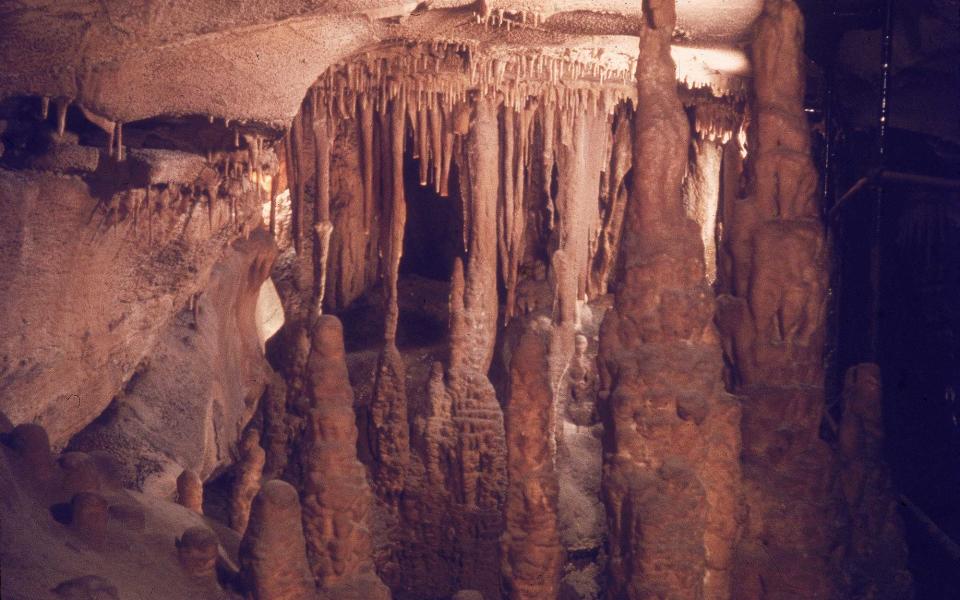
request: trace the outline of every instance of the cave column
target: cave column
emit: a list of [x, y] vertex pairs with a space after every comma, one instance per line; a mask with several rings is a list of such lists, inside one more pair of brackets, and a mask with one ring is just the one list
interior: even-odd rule
[[604, 466], [602, 489], [609, 527], [608, 598], [730, 598], [731, 553], [738, 532], [739, 494], [739, 405], [723, 390], [721, 345], [713, 324], [714, 296], [706, 281], [700, 227], [685, 215], [682, 192], [691, 129], [676, 92], [675, 67], [669, 51], [676, 18], [674, 0], [647, 0], [639, 33], [641, 58], [636, 70], [637, 100], [633, 134], [633, 184], [624, 219], [622, 245], [624, 267], [615, 300], [601, 327], [599, 361], [601, 382], [598, 406], [604, 422]]
[[499, 189], [499, 129], [496, 100], [482, 96], [477, 99], [475, 119], [466, 138], [465, 153], [461, 193], [467, 206], [468, 222], [464, 224], [467, 231], [467, 261], [465, 266], [464, 319], [469, 342], [464, 346], [469, 350], [464, 356], [479, 373], [486, 374], [491, 364], [496, 338], [499, 301], [497, 294], [497, 209]]
[[730, 264], [723, 269], [731, 293], [720, 297], [718, 317], [730, 361], [732, 388], [742, 400], [743, 467], [748, 518], [743, 538], [736, 551], [735, 596], [757, 598], [793, 596], [798, 589], [811, 598], [843, 597], [839, 585], [843, 578], [830, 558], [837, 553], [837, 533], [843, 526], [836, 487], [836, 461], [828, 445], [819, 438], [824, 401], [824, 355], [827, 266], [824, 236], [817, 199], [817, 174], [810, 157], [809, 134], [803, 108], [803, 19], [793, 0], [766, 0], [752, 43], [753, 73], [752, 122], [747, 160], [748, 188], [746, 198], [725, 198], [725, 252]]

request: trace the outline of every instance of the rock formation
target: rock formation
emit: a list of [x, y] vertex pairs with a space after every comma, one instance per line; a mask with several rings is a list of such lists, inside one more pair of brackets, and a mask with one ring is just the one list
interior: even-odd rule
[[911, 598], [911, 576], [906, 569], [907, 549], [903, 539], [903, 526], [900, 519], [889, 471], [883, 459], [883, 403], [881, 373], [877, 364], [863, 363], [849, 368], [845, 375], [843, 395], [844, 410], [839, 432], [840, 484], [851, 521], [852, 536], [848, 548], [848, 568], [851, 574], [850, 596], [858, 598], [883, 597]]
[[623, 226], [624, 270], [615, 301], [602, 326], [599, 359], [601, 367], [600, 409], [604, 420], [604, 492], [609, 529], [608, 597], [731, 597], [732, 547], [738, 534], [740, 480], [739, 451], [739, 406], [722, 389], [720, 343], [712, 323], [713, 299], [705, 280], [702, 246], [698, 228], [684, 213], [681, 194], [690, 128], [671, 83], [676, 70], [668, 48], [676, 20], [673, 1], [648, 2], [639, 35], [641, 60], [637, 66], [637, 108], [634, 118], [633, 163], [637, 168]]
[[804, 88], [803, 21], [794, 0], [623, 0], [265, 1], [134, 3], [75, 0], [68, 4], [27, 2], [0, 12], [0, 450], [2, 597], [164, 597], [173, 600], [332, 600], [688, 598], [701, 599], [910, 597], [892, 480], [883, 463], [879, 370], [863, 363], [848, 372], [844, 396], [824, 418], [828, 249], [807, 122], [822, 117]]
[[213, 577], [216, 563], [218, 541], [216, 536], [208, 527], [190, 527], [176, 541], [179, 560], [185, 571], [193, 577], [209, 579]]
[[181, 505], [199, 514], [203, 514], [203, 485], [197, 474], [190, 470], [185, 470], [177, 477], [177, 502]]
[[301, 443], [303, 527], [310, 568], [319, 587], [331, 598], [377, 599], [391, 596], [374, 571], [370, 527], [372, 496], [363, 466], [356, 458], [357, 431], [353, 409], [353, 394], [346, 369], [342, 326], [336, 317], [324, 315], [318, 318], [311, 331], [312, 342], [306, 373], [310, 404], [306, 434]]
[[234, 467], [234, 478], [232, 495], [230, 501], [230, 524], [236, 531], [242, 535], [246, 528], [253, 499], [259, 490], [265, 462], [265, 453], [259, 442], [261, 436], [257, 430], [251, 429], [244, 434], [239, 449], [240, 459]]
[[307, 600], [315, 597], [315, 585], [306, 559], [306, 546], [303, 534], [300, 505], [296, 489], [288, 483], [278, 480], [272, 480], [265, 483], [254, 500], [247, 529], [240, 546], [240, 562], [242, 569], [242, 577], [249, 592], [255, 600]]
[[508, 486], [505, 507], [505, 530], [503, 538], [503, 574], [508, 597], [512, 599], [558, 598], [562, 553], [558, 530], [558, 481], [555, 466], [555, 455], [552, 437], [555, 430], [552, 390], [547, 362], [549, 343], [549, 327], [538, 328], [535, 323], [522, 337], [512, 353], [508, 399], [505, 414]]
[[842, 516], [835, 487], [836, 463], [828, 445], [818, 437], [824, 402], [823, 354], [825, 337], [826, 277], [826, 251], [816, 194], [817, 175], [810, 157], [809, 135], [803, 111], [803, 20], [798, 8], [791, 0], [768, 0], [756, 27], [752, 48], [754, 71], [752, 124], [748, 158], [749, 191], [746, 198], [725, 198], [729, 286], [729, 294], [720, 298], [719, 321], [732, 371], [733, 391], [742, 398], [744, 494], [749, 516], [736, 558], [735, 597], [779, 596], [800, 588], [812, 597], [842, 597], [839, 572], [830, 555], [839, 543]]

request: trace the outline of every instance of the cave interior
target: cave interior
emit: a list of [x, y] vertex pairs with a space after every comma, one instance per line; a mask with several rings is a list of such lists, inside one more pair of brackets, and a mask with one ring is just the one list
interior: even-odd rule
[[960, 596], [960, 4], [955, 0], [373, 0], [25, 1], [0, 4], [0, 449], [0, 596], [9, 600], [232, 599], [256, 600], [954, 599]]

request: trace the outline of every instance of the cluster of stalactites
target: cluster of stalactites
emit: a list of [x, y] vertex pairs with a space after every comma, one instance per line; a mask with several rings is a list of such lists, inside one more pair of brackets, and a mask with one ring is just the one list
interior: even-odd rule
[[447, 111], [466, 99], [471, 92], [477, 92], [489, 97], [499, 97], [502, 102], [519, 110], [534, 97], [568, 108], [592, 105], [609, 113], [622, 99], [632, 97], [631, 81], [634, 65], [618, 70], [607, 69], [598, 62], [585, 62], [562, 57], [553, 57], [543, 53], [493, 57], [479, 54], [474, 46], [458, 42], [435, 42], [394, 48], [394, 52], [377, 56], [365, 55], [333, 67], [318, 79], [314, 87], [319, 90], [328, 114], [352, 119], [356, 113], [356, 96], [368, 95], [377, 110], [383, 110], [385, 103], [402, 94], [412, 96], [418, 105], [430, 102], [433, 96]]
[[206, 209], [209, 228], [214, 228], [214, 210], [219, 202], [228, 203], [230, 224], [238, 225], [242, 219], [241, 200], [248, 194], [257, 194], [257, 207], [262, 204], [263, 186], [272, 178], [276, 168], [276, 156], [264, 149], [263, 140], [260, 136], [244, 136], [246, 147], [230, 151], [209, 152], [193, 183], [173, 182], [150, 182], [146, 186], [120, 190], [99, 204], [96, 211], [101, 217], [100, 228], [116, 227], [122, 222], [129, 222], [136, 231], [145, 224], [148, 242], [153, 240], [155, 218], [163, 218], [175, 214], [185, 214], [189, 220], [195, 217], [195, 211], [198, 206]]

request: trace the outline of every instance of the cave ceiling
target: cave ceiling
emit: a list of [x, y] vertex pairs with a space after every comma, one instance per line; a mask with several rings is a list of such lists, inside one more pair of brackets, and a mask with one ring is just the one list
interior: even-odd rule
[[[296, 113], [308, 88], [328, 67], [351, 57], [400, 43], [464, 44], [472, 53], [492, 57], [545, 56], [599, 66], [608, 71], [631, 71], [638, 52], [634, 37], [641, 3], [622, 0], [555, 0], [392, 2], [382, 0], [191, 2], [146, 0], [49, 2], [28, 0], [0, 6], [0, 18], [7, 33], [0, 37], [0, 61], [7, 66], [0, 75], [0, 97], [28, 96], [66, 99], [107, 120], [127, 123], [160, 116], [201, 115], [225, 120], [249, 121], [283, 130]], [[719, 95], [737, 90], [739, 80], [748, 73], [748, 62], [740, 47], [760, 9], [759, 0], [723, 1], [678, 1], [678, 24], [673, 37], [679, 79], [691, 87], [708, 87]]]

